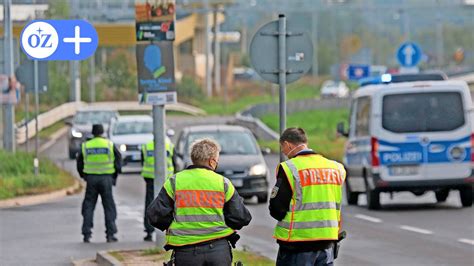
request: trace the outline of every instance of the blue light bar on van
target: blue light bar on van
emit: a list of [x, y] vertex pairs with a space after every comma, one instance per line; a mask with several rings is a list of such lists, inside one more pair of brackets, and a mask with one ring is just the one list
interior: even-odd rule
[[371, 77], [363, 78], [359, 80], [359, 86], [362, 87], [368, 85], [372, 85], [381, 84], [382, 82], [380, 75], [375, 77]]

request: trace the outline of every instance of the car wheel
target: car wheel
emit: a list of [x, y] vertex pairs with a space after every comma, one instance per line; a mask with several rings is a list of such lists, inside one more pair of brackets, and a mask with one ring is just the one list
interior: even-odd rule
[[473, 195], [472, 190], [469, 186], [469, 188], [462, 188], [458, 191], [460, 191], [460, 196], [461, 202], [463, 207], [471, 207], [473, 202]]
[[381, 208], [380, 201], [380, 192], [375, 189], [375, 190], [370, 189], [369, 185], [368, 184], [367, 179], [365, 179], [366, 192], [367, 202], [367, 208], [370, 210], [376, 210]]
[[75, 159], [76, 157], [76, 152], [72, 151], [74, 150], [69, 150], [69, 159]]
[[435, 192], [436, 199], [438, 203], [445, 202], [447, 198], [449, 195], [449, 189], [443, 189]]
[[358, 203], [358, 199], [359, 193], [357, 192], [352, 192], [349, 185], [347, 181], [346, 181], [345, 185], [346, 189], [346, 194], [347, 200], [349, 205], [357, 205]]
[[268, 200], [268, 193], [266, 193], [262, 195], [258, 195], [257, 197], [258, 203], [266, 203]]

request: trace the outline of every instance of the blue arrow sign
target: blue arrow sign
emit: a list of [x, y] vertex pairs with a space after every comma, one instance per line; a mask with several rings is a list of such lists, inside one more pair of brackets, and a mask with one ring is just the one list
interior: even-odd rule
[[413, 67], [417, 65], [421, 60], [423, 54], [421, 49], [417, 44], [410, 42], [406, 42], [401, 45], [398, 49], [396, 55], [397, 59], [401, 66], [406, 67]]

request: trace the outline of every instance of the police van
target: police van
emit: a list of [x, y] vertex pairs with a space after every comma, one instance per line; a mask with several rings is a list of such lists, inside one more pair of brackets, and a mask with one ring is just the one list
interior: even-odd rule
[[344, 123], [339, 123], [337, 129], [338, 133], [348, 138], [343, 159], [348, 174], [346, 189], [348, 204], [357, 205], [359, 194], [365, 193], [367, 197], [367, 205], [369, 209], [380, 209], [380, 193], [389, 192], [409, 191], [419, 197], [428, 191], [434, 191], [438, 202], [446, 201], [450, 190], [459, 190], [461, 202], [464, 207], [472, 206], [474, 177], [473, 169], [474, 157], [472, 148], [474, 141], [472, 113], [472, 101], [469, 88], [464, 81], [422, 81], [378, 84], [363, 86], [354, 93], [350, 111], [349, 131], [344, 130]]

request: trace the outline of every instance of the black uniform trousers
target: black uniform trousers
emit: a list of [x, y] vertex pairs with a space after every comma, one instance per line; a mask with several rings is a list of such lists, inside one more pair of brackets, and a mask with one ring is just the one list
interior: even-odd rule
[[116, 207], [113, 197], [112, 189], [113, 183], [113, 175], [86, 175], [85, 178], [87, 184], [85, 196], [82, 206], [82, 214], [83, 218], [82, 233], [85, 236], [91, 236], [91, 230], [93, 227], [93, 216], [98, 197], [100, 195], [104, 211], [106, 231], [106, 236], [112, 236], [117, 233], [117, 229], [115, 221], [117, 216]]
[[145, 178], [144, 176], [144, 179], [146, 183], [146, 192], [145, 199], [144, 218], [144, 224], [145, 232], [149, 234], [150, 234], [155, 231], [154, 230], [154, 226], [150, 225], [148, 218], [146, 216], [146, 211], [148, 207], [154, 199], [154, 179], [150, 178]]
[[181, 247], [177, 247], [173, 248], [175, 253], [175, 262], [176, 266], [184, 266], [188, 265], [203, 266], [230, 266], [232, 263], [232, 252], [229, 244], [227, 239], [221, 239], [203, 244], [198, 244]]

